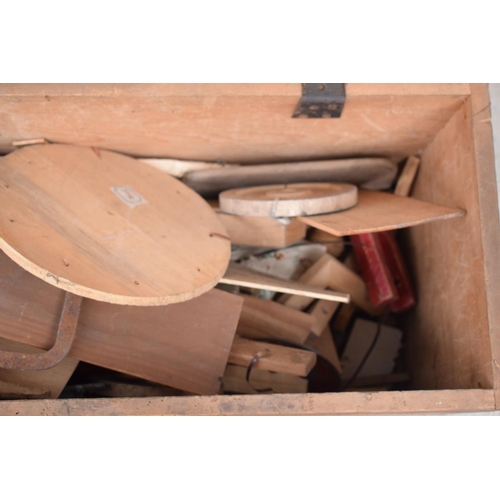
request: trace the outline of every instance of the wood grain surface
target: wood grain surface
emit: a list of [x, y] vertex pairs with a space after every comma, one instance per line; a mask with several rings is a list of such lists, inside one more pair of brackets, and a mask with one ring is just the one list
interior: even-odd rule
[[313, 183], [284, 184], [233, 189], [222, 192], [219, 196], [220, 210], [226, 213], [243, 216], [254, 216], [291, 217], [330, 213], [348, 209], [356, 205], [357, 201], [357, 187], [350, 184], [340, 184], [311, 182]]
[[352, 209], [336, 213], [306, 217], [299, 217], [299, 219], [307, 224], [337, 236], [343, 236], [398, 229], [461, 216], [466, 212], [459, 208], [452, 208], [418, 200], [414, 198], [409, 198], [382, 192], [360, 190], [358, 194], [358, 204]]
[[222, 191], [240, 188], [268, 185], [319, 182], [350, 183], [359, 185], [366, 189], [386, 189], [391, 186], [397, 174], [397, 165], [389, 159], [379, 158], [354, 158], [352, 159], [343, 159], [261, 165], [257, 165], [198, 171], [186, 174], [183, 180], [188, 186], [204, 196], [211, 197], [218, 195]]
[[420, 162], [420, 158], [415, 156], [410, 156], [407, 160], [399, 177], [394, 190], [394, 194], [401, 196], [410, 196], [414, 181], [417, 174]]
[[[199, 297], [183, 303], [154, 307], [122, 306], [84, 299], [75, 340], [69, 357], [197, 394], [216, 394], [226, 365], [243, 302], [240, 297], [217, 290], [212, 290]], [[65, 293], [28, 273], [0, 252], [0, 337], [46, 349], [53, 345]]]
[[230, 241], [210, 234], [227, 235], [223, 226], [206, 202], [179, 181], [123, 155], [90, 148], [59, 145], [42, 145], [23, 148], [0, 160], [0, 202], [2, 206], [0, 217], [0, 248], [22, 267], [52, 285], [78, 295], [111, 303], [146, 306], [180, 302], [198, 296], [212, 288], [224, 273], [230, 257]]

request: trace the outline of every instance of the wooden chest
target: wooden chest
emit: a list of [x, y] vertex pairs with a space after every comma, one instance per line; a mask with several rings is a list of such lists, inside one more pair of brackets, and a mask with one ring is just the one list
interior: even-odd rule
[[346, 84], [346, 103], [340, 119], [291, 119], [301, 95], [301, 84], [186, 84], [117, 85], [1, 84], [0, 89], [0, 154], [8, 153], [14, 140], [42, 137], [54, 142], [94, 146], [142, 157], [161, 157], [246, 164], [356, 156], [388, 156], [398, 161], [411, 154], [421, 155], [422, 163], [412, 196], [425, 201], [464, 208], [468, 214], [464, 217], [403, 230], [407, 253], [419, 297], [418, 307], [405, 318], [408, 358], [414, 389], [404, 392], [213, 396], [79, 400], [0, 401], [0, 414], [59, 415], [75, 414], [208, 415], [302, 415], [419, 413], [499, 410], [500, 406], [500, 234], [488, 88], [486, 84]]

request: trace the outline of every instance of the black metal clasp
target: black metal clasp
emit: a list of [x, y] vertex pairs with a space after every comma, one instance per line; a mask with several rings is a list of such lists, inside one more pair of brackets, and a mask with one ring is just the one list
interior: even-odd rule
[[341, 116], [346, 97], [345, 90], [345, 84], [341, 83], [306, 83], [302, 85], [302, 96], [291, 118], [338, 118]]

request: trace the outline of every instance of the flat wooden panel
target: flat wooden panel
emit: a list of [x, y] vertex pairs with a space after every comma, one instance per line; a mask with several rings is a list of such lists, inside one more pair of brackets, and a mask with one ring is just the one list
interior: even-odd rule
[[[163, 305], [191, 299], [213, 288], [225, 272], [230, 256], [230, 247], [224, 227], [207, 203], [181, 182], [123, 155], [79, 147], [59, 145], [41, 145], [23, 148], [0, 160], [0, 201], [2, 208], [0, 219], [0, 248], [25, 269], [51, 284], [77, 295], [118, 304], [149, 306]], [[224, 237], [212, 237], [214, 233]]]
[[[485, 289], [487, 283], [482, 239], [488, 239], [490, 230], [498, 241], [498, 226], [494, 228], [498, 215], [498, 207], [493, 208], [493, 193], [483, 203], [479, 194], [473, 138], [471, 105], [468, 101], [453, 117], [424, 152], [413, 192], [416, 197], [429, 202], [462, 207], [467, 211], [466, 216], [413, 228], [407, 232], [407, 249], [416, 286], [417, 308], [409, 313], [406, 324], [409, 358], [413, 387], [420, 389], [446, 389], [493, 388], [493, 382], [490, 342], [490, 325], [488, 319], [488, 301]], [[481, 220], [489, 217], [489, 231], [483, 232]], [[488, 207], [489, 215], [480, 213], [480, 206]], [[499, 309], [498, 300], [492, 301], [490, 307]], [[498, 259], [498, 246], [496, 246], [494, 259]], [[490, 286], [498, 286], [498, 281], [494, 280]], [[487, 182], [494, 184], [490, 174]]]
[[[144, 307], [115, 305], [84, 299], [75, 340], [69, 355], [79, 360], [167, 385], [190, 392], [202, 394], [217, 394], [232, 343], [242, 304], [242, 298], [217, 290], [213, 290], [188, 302], [166, 306]], [[46, 349], [53, 345], [64, 298], [64, 292], [29, 274], [0, 252], [0, 336]]]
[[491, 120], [489, 91], [486, 84], [473, 84], [471, 102], [473, 114], [473, 133], [478, 189], [480, 193], [479, 200], [479, 212], [481, 221], [482, 244], [484, 263], [485, 287], [488, 315], [491, 355], [497, 409], [500, 408], [500, 286], [500, 259], [498, 258], [500, 245], [500, 232], [497, 184], [493, 181], [496, 177]]
[[0, 402], [0, 415], [57, 415], [66, 416], [89, 415], [360, 415], [425, 413], [471, 412], [490, 411], [495, 409], [494, 395], [492, 390], [446, 390], [442, 391], [403, 391], [367, 393], [305, 394], [219, 396], [167, 397], [161, 398], [97, 399], [42, 401], [14, 401]]
[[15, 140], [44, 137], [52, 142], [96, 146], [141, 157], [158, 157], [208, 161], [220, 160], [239, 163], [257, 163], [346, 157], [355, 155], [403, 157], [417, 153], [426, 146], [464, 100], [469, 91], [468, 85], [369, 85], [347, 84], [347, 99], [341, 119], [308, 120], [291, 118], [301, 94], [300, 84], [180, 85], [22, 85], [2, 84], [0, 88], [0, 152], [12, 151], [11, 143]]
[[[74, 359], [70, 357], [66, 357], [63, 361], [51, 369], [38, 371], [27, 371], [0, 369], [0, 393], [5, 394], [5, 384], [10, 385], [12, 392], [7, 392], [15, 395], [18, 387], [22, 388], [19, 394], [30, 395], [30, 397], [57, 398], [63, 390], [78, 364], [78, 360]], [[44, 351], [34, 347], [2, 338], [0, 338], [0, 350], [15, 352], [32, 353], [40, 353]]]
[[331, 233], [336, 236], [345, 236], [373, 232], [393, 230], [456, 217], [463, 215], [463, 210], [435, 204], [426, 203], [418, 199], [398, 196], [389, 193], [359, 190], [358, 197], [358, 204], [353, 208], [341, 212], [305, 217], [297, 217], [303, 222], [320, 230]]

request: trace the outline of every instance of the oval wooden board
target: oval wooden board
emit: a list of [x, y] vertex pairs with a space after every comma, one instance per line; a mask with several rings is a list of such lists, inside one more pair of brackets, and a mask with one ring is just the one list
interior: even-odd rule
[[[215, 286], [226, 270], [230, 256], [230, 246], [225, 229], [209, 205], [197, 194], [178, 180], [126, 156], [93, 148], [59, 145], [43, 145], [23, 148], [0, 160], [0, 248], [23, 268], [54, 286], [88, 298], [118, 304], [149, 306], [181, 302], [200, 295]], [[216, 232], [224, 237], [209, 236]]]
[[232, 189], [219, 194], [220, 211], [231, 214], [245, 216], [258, 216], [289, 217], [331, 213], [347, 209], [357, 205], [357, 187], [351, 184], [317, 183], [299, 183], [297, 184], [284, 184]]

